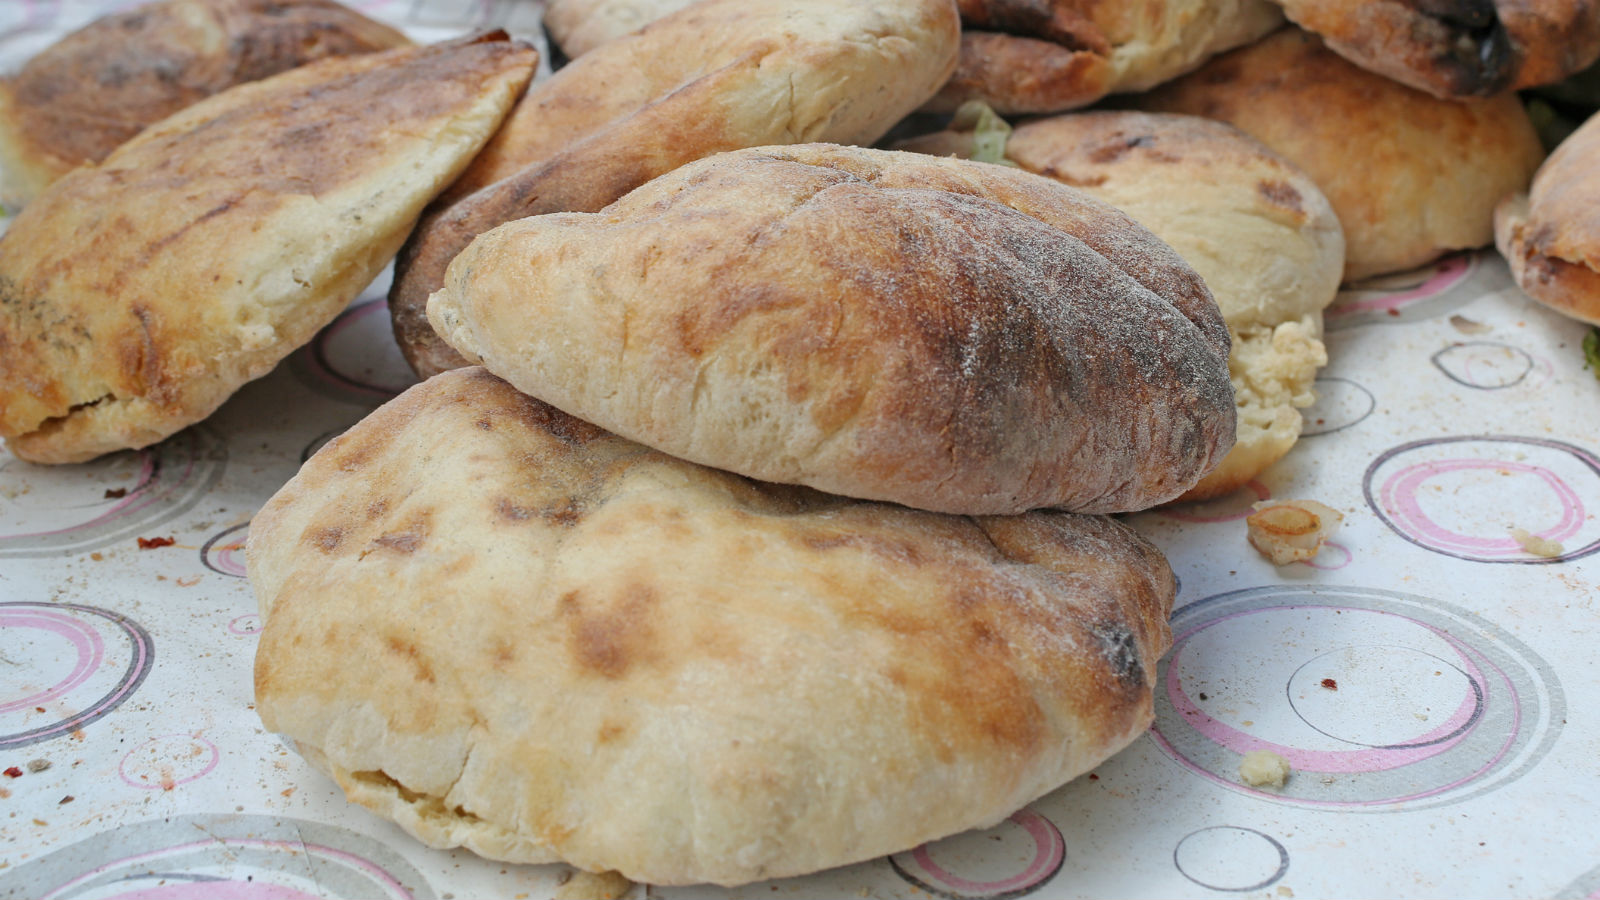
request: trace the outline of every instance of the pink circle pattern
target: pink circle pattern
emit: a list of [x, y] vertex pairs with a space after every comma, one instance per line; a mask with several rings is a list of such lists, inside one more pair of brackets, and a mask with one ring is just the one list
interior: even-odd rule
[[[1174, 648], [1158, 666], [1157, 716], [1151, 735], [1158, 747], [1193, 774], [1230, 789], [1275, 802], [1318, 808], [1376, 811], [1453, 803], [1501, 786], [1529, 770], [1554, 742], [1566, 703], [1551, 668], [1512, 636], [1471, 614], [1425, 598], [1368, 588], [1282, 585], [1220, 594], [1185, 606], [1173, 616]], [[1335, 750], [1290, 746], [1254, 735], [1214, 718], [1184, 690], [1180, 672], [1214, 683], [1228, 683], [1227, 667], [1252, 666], [1251, 660], [1214, 661], [1189, 657], [1189, 644], [1209, 629], [1255, 616], [1288, 618], [1307, 610], [1352, 613], [1383, 625], [1399, 635], [1413, 628], [1450, 648], [1456, 658], [1438, 660], [1458, 671], [1468, 688], [1442, 724], [1402, 741], [1383, 744], [1363, 743], [1324, 733], [1350, 748]], [[1296, 773], [1280, 792], [1248, 787], [1239, 782], [1236, 770], [1244, 752], [1268, 750], [1284, 756]], [[1287, 690], [1281, 697], [1229, 697], [1228, 704], [1248, 703], [1300, 717]], [[1338, 635], [1318, 632], [1320, 640], [1338, 643]]]
[[[1417, 498], [1428, 481], [1452, 473], [1479, 471], [1525, 475], [1544, 486], [1560, 511], [1560, 520], [1535, 532], [1535, 536], [1560, 543], [1567, 542], [1585, 528], [1589, 518], [1581, 494], [1547, 466], [1512, 459], [1467, 457], [1431, 458], [1425, 455], [1453, 444], [1505, 445], [1508, 452], [1528, 448], [1564, 454], [1593, 474], [1600, 484], [1600, 458], [1582, 448], [1542, 438], [1494, 436], [1470, 436], [1410, 442], [1383, 453], [1368, 467], [1362, 485], [1369, 506], [1400, 538], [1440, 554], [1474, 562], [1529, 564], [1550, 564], [1577, 559], [1600, 551], [1600, 537], [1551, 557], [1532, 556], [1511, 535], [1490, 537], [1461, 533], [1427, 515]], [[1417, 462], [1399, 466], [1397, 460], [1409, 454], [1423, 457]]]
[[[962, 875], [934, 858], [940, 843], [919, 846], [910, 851], [890, 857], [891, 866], [903, 878], [915, 886], [939, 896], [994, 900], [1021, 896], [1034, 892], [1048, 882], [1060, 869], [1065, 859], [1065, 842], [1058, 828], [1045, 817], [1029, 809], [1022, 809], [1008, 817], [1002, 827], [1021, 828], [1033, 842], [1033, 852], [1022, 871], [999, 879], [984, 879]], [[960, 835], [946, 840], [961, 840]]]
[[0, 603], [0, 630], [34, 630], [66, 640], [74, 656], [67, 674], [56, 683], [40, 691], [0, 703], [0, 714], [15, 714], [69, 697], [103, 669], [108, 661], [106, 632], [117, 636], [118, 653], [126, 652], [128, 660], [121, 674], [113, 679], [109, 691], [97, 699], [75, 699], [67, 706], [76, 711], [34, 728], [0, 736], [0, 748], [14, 748], [50, 739], [75, 731], [111, 712], [138, 689], [150, 671], [153, 660], [153, 648], [149, 634], [141, 626], [121, 614], [89, 606], [64, 603], [17, 603]]

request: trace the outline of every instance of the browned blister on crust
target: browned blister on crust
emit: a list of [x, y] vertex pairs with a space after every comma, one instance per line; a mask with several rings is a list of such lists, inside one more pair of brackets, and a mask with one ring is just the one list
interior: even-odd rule
[[811, 141], [870, 144], [939, 89], [955, 65], [960, 23], [951, 0], [921, 0], [892, 4], [863, 4], [832, 0], [706, 0], [588, 53], [529, 91], [495, 139], [420, 224], [400, 256], [390, 300], [397, 342], [411, 367], [423, 377], [466, 363], [429, 329], [424, 311], [427, 297], [442, 285], [445, 267], [473, 236], [512, 218], [561, 211], [593, 212], [648, 180], [705, 155], [743, 147]]
[[478, 369], [461, 369], [416, 386], [322, 449], [252, 520], [247, 560], [264, 621], [255, 667], [256, 706], [266, 726], [289, 737], [356, 802], [381, 812], [426, 842], [517, 862], [563, 861], [656, 884], [733, 883], [793, 875], [891, 853], [967, 828], [988, 826], [1127, 745], [1150, 724], [1156, 661], [1168, 646], [1174, 580], [1160, 552], [1124, 526], [1105, 518], [1041, 512], [1006, 518], [955, 518], [751, 481], [653, 452], [566, 416]]
[[148, 125], [236, 84], [258, 80], [324, 57], [367, 53], [409, 45], [403, 34], [330, 0], [163, 0], [108, 15], [61, 39], [29, 60], [16, 74], [0, 80], [0, 200], [13, 210], [27, 203], [51, 182], [80, 164], [97, 162]]
[[694, 461], [759, 478], [946, 512], [1013, 513], [1042, 506], [1103, 513], [1144, 508], [1180, 495], [1214, 465], [1235, 439], [1226, 326], [1200, 278], [1173, 251], [1121, 213], [1065, 186], [1019, 170], [910, 154], [817, 144], [738, 151], [702, 160], [655, 180], [597, 214], [561, 214], [520, 219], [481, 236], [452, 263], [446, 285], [428, 304], [433, 325], [457, 350], [541, 399], [634, 440]]
[[1346, 282], [1420, 266], [1450, 251], [1480, 247], [1493, 242], [1493, 208], [1505, 195], [1524, 189], [1544, 154], [1522, 103], [1511, 93], [1487, 99], [1442, 100], [1358, 67], [1326, 48], [1317, 36], [1291, 26], [1254, 45], [1218, 57], [1200, 69], [1135, 100], [1142, 109], [1202, 116], [1232, 123], [1306, 172], [1330, 201], [1342, 225], [1346, 247]]
[[1537, 172], [1528, 193], [1507, 197], [1495, 211], [1496, 242], [1520, 288], [1534, 299], [1562, 313], [1600, 326], [1600, 163], [1600, 117], [1592, 117], [1562, 143]]
[[143, 447], [207, 416], [244, 382], [264, 374], [340, 312], [392, 257], [421, 210], [487, 139], [532, 74], [536, 52], [501, 35], [324, 61], [226, 91], [150, 127], [98, 166], [79, 169], [59, 180], [18, 216], [0, 242], [0, 430], [14, 454], [34, 462], [75, 462], [118, 449]]
[[1329, 47], [1362, 68], [1442, 98], [1489, 97], [1511, 90], [1556, 82], [1589, 66], [1600, 54], [1600, 5], [1591, 0], [1280, 0], [1290, 20], [1322, 37]]

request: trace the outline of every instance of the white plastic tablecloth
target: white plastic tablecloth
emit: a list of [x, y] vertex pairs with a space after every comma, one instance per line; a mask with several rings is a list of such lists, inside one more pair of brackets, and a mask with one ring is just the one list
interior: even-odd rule
[[[633, 897], [1499, 897], [1600, 898], [1600, 736], [1596, 638], [1600, 589], [1600, 381], [1582, 365], [1582, 327], [1526, 300], [1491, 249], [1345, 292], [1327, 316], [1329, 358], [1299, 447], [1245, 490], [1221, 500], [1127, 517], [1167, 553], [1180, 580], [1174, 647], [1159, 667], [1156, 728], [1117, 757], [992, 828], [815, 876], [736, 888], [633, 886]], [[252, 709], [251, 668], [259, 622], [240, 551], [253, 513], [315, 449], [413, 381], [390, 337], [382, 279], [304, 349], [240, 392], [209, 420], [155, 447], [69, 467], [33, 467], [0, 451], [0, 874], [0, 897], [548, 897], [580, 888], [568, 866], [512, 866], [422, 846], [391, 824], [353, 805], [263, 726]], [[1256, 499], [1314, 498], [1345, 513], [1343, 529], [1312, 563], [1273, 567], [1247, 545], [1243, 519]], [[354, 4], [429, 41], [485, 23], [529, 31], [539, 11], [532, 2], [390, 2]], [[8, 68], [98, 11], [128, 3], [0, 3], [0, 64]], [[1246, 788], [1236, 774], [1241, 754], [1258, 748], [1279, 752], [1295, 769], [1283, 790]], [[1534, 557], [1511, 535], [1515, 527], [1561, 544], [1559, 558]]]

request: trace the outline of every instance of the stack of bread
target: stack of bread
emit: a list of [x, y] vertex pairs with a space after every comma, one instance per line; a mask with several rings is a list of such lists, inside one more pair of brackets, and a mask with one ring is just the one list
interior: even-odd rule
[[[1155, 662], [1168, 646], [1174, 577], [1159, 551], [1108, 515], [1231, 492], [1291, 450], [1324, 351], [1320, 315], [1341, 284], [1490, 242], [1494, 207], [1517, 276], [1593, 297], [1585, 231], [1551, 226], [1585, 167], [1582, 149], [1559, 153], [1521, 201], [1542, 153], [1521, 104], [1497, 89], [1561, 76], [1600, 53], [1591, 12], [1472, 10], [1479, 69], [1449, 68], [1424, 92], [1368, 70], [1320, 10], [1256, 0], [1147, 0], [1122, 6], [1061, 0], [701, 0], [697, 3], [551, 0], [550, 30], [575, 61], [528, 88], [537, 54], [502, 34], [330, 59], [231, 87], [154, 122], [108, 155], [31, 150], [85, 163], [41, 187], [0, 243], [0, 434], [17, 457], [66, 463], [155, 442], [198, 420], [311, 337], [397, 256], [391, 304], [399, 346], [425, 380], [326, 445], [252, 521], [248, 571], [264, 617], [256, 668], [257, 710], [356, 801], [393, 819], [427, 843], [520, 862], [561, 861], [659, 883], [738, 883], [835, 867], [997, 821], [1121, 749], [1150, 725]], [[933, 132], [872, 150], [891, 130], [953, 108]], [[238, 0], [166, 1], [148, 9], [245, 8]], [[1010, 128], [976, 99], [1011, 113], [1055, 113]], [[0, 99], [38, 94], [21, 74], [0, 87]], [[1123, 109], [1068, 113], [1114, 93]], [[1458, 38], [1452, 16], [1424, 18]]]

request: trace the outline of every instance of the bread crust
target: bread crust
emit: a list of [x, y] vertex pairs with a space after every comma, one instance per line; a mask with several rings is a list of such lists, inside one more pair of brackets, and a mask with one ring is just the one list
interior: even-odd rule
[[1345, 282], [1418, 267], [1451, 251], [1481, 247], [1493, 242], [1493, 208], [1504, 196], [1524, 189], [1544, 155], [1536, 133], [1516, 95], [1447, 102], [1357, 67], [1325, 47], [1317, 36], [1291, 26], [1252, 46], [1219, 56], [1197, 71], [1136, 99], [1143, 110], [1207, 116], [1236, 126], [1308, 173], [1331, 203], [1342, 225], [1346, 246]]
[[1510, 265], [1514, 279], [1528, 296], [1563, 314], [1600, 326], [1600, 176], [1594, 161], [1600, 157], [1600, 117], [1592, 117], [1564, 141], [1538, 170], [1528, 193], [1507, 197], [1495, 211], [1496, 243]]
[[99, 164], [63, 176], [15, 219], [0, 242], [0, 433], [17, 456], [36, 462], [77, 462], [118, 449], [143, 447], [207, 416], [244, 382], [262, 375], [336, 316], [382, 270], [425, 205], [485, 142], [531, 75], [538, 53], [501, 35], [329, 60], [227, 90], [150, 127]]
[[696, 0], [549, 0], [542, 20], [551, 38], [567, 57], [574, 59], [607, 42], [636, 31], [655, 21], [691, 5]]
[[393, 819], [426, 843], [518, 862], [562, 861], [655, 884], [734, 883], [795, 875], [911, 848], [949, 833], [990, 825], [1132, 742], [1151, 722], [1156, 661], [1170, 643], [1171, 572], [1156, 548], [1113, 520], [1059, 513], [965, 519], [753, 482], [655, 453], [566, 416], [478, 369], [462, 369], [416, 386], [322, 448], [252, 521], [246, 556], [264, 622], [255, 663], [256, 708], [267, 727], [288, 737], [357, 802]]
[[[1303, 426], [1299, 409], [1314, 402], [1313, 380], [1328, 358], [1322, 342], [1322, 310], [1336, 298], [1344, 261], [1343, 232], [1330, 204], [1306, 174], [1247, 135], [1223, 123], [1191, 116], [1117, 111], [1066, 114], [1033, 120], [1017, 126], [1004, 145], [1008, 161], [1082, 190], [1124, 211], [1174, 248], [1206, 281], [1227, 323], [1231, 340], [1229, 371], [1238, 412], [1237, 441], [1220, 464], [1178, 500], [1191, 501], [1225, 495], [1243, 486], [1292, 449]], [[972, 132], [947, 131], [904, 142], [900, 148], [942, 155], [971, 156]]]
[[330, 0], [163, 0], [108, 15], [65, 37], [30, 59], [16, 74], [0, 80], [0, 199], [11, 209], [22, 207], [59, 176], [82, 164], [98, 162], [145, 127], [232, 85], [258, 80], [322, 58], [374, 52], [411, 44], [403, 34]]
[[597, 214], [562, 214], [517, 220], [481, 236], [455, 260], [428, 308], [434, 328], [459, 351], [539, 398], [617, 433], [689, 460], [755, 477], [943, 512], [1008, 514], [1045, 506], [1100, 513], [1141, 509], [1178, 496], [1211, 468], [1233, 442], [1234, 410], [1226, 372], [1228, 338], [1220, 314], [1201, 280], [1174, 252], [1121, 213], [1055, 182], [1015, 169], [894, 152], [816, 144], [739, 150], [696, 162], [649, 183]]
[[1556, 82], [1585, 68], [1600, 57], [1600, 5], [1592, 0], [1281, 0], [1288, 17], [1303, 28], [1321, 35], [1331, 49], [1363, 68], [1441, 98], [1488, 97], [1508, 91]]
[[1282, 12], [1269, 0], [1137, 0], [1128, 3], [1105, 0], [960, 0], [963, 29], [961, 56], [955, 75], [926, 107], [931, 112], [951, 112], [968, 100], [980, 100], [1004, 115], [1055, 112], [1086, 106], [1111, 93], [1141, 91], [1191, 70], [1213, 54], [1257, 40], [1282, 24]]
[[486, 150], [422, 221], [398, 259], [390, 303], [397, 342], [411, 367], [423, 378], [466, 363], [428, 327], [425, 310], [428, 295], [442, 286], [446, 266], [475, 235], [514, 218], [561, 211], [593, 212], [654, 177], [712, 153], [744, 147], [812, 141], [870, 144], [934, 93], [954, 69], [960, 26], [952, 0], [917, 0], [893, 4], [864, 4], [831, 0], [706, 0], [585, 55], [530, 91]]

